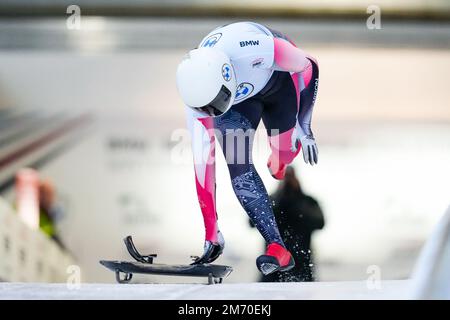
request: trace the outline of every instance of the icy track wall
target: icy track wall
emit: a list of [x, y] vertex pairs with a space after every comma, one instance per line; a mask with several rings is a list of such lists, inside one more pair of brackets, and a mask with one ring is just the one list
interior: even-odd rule
[[23, 282], [66, 282], [72, 270], [68, 267], [75, 264], [71, 256], [59, 248], [57, 244], [40, 231], [31, 229], [21, 221], [12, 207], [0, 198], [0, 281]]

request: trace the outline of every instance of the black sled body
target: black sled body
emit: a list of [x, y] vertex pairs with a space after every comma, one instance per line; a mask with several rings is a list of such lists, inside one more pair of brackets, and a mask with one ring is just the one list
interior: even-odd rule
[[222, 283], [223, 279], [229, 275], [234, 270], [230, 266], [210, 264], [197, 264], [175, 265], [153, 263], [153, 261], [156, 257], [156, 254], [148, 255], [141, 255], [134, 245], [131, 236], [127, 236], [124, 240], [126, 246], [129, 253], [136, 261], [120, 261], [100, 260], [101, 264], [115, 273], [117, 282], [122, 283], [127, 283], [131, 281], [133, 274], [148, 274], [174, 276], [197, 277], [203, 277], [208, 279], [208, 284]]

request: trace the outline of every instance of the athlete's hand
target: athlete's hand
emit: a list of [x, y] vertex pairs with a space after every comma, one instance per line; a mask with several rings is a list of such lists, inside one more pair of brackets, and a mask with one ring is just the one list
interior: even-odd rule
[[219, 230], [218, 235], [218, 242], [216, 243], [206, 240], [204, 244], [204, 251], [201, 257], [196, 257], [196, 258], [192, 264], [192, 265], [199, 264], [211, 263], [217, 259], [222, 253], [225, 245], [225, 243], [224, 239], [222, 235]]
[[305, 135], [300, 137], [301, 146], [302, 148], [304, 161], [308, 164], [308, 163], [312, 165], [317, 164], [318, 160], [318, 150], [316, 142], [313, 136], [311, 135]]
[[211, 242], [209, 241], [205, 241], [204, 247], [204, 251], [201, 257], [196, 257], [196, 258], [192, 264], [192, 265], [199, 264], [211, 263], [217, 259], [220, 255], [222, 251], [219, 245]]

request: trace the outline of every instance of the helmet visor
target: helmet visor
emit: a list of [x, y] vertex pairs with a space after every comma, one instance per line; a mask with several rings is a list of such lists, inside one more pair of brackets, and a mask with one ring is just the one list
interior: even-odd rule
[[219, 92], [212, 102], [211, 101], [208, 105], [198, 108], [202, 111], [213, 117], [222, 115], [224, 113], [228, 110], [230, 102], [232, 96], [231, 92], [228, 88], [223, 85], [222, 86]]

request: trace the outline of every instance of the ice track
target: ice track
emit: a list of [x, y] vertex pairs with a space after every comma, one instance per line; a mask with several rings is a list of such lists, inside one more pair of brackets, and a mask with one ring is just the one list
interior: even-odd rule
[[139, 299], [154, 299], [207, 300], [230, 299], [256, 300], [275, 299], [287, 300], [296, 299], [406, 299], [410, 283], [409, 280], [381, 281], [381, 288], [373, 287], [365, 281], [337, 282], [295, 283], [243, 283], [214, 285], [190, 284], [81, 284], [79, 289], [74, 288], [70, 289], [66, 284], [11, 283], [0, 283], [0, 299]]

